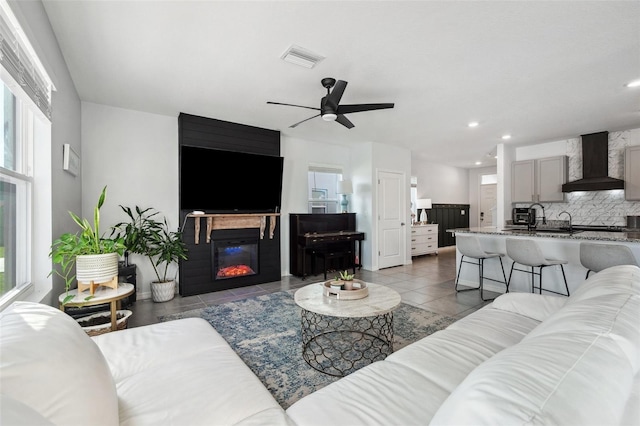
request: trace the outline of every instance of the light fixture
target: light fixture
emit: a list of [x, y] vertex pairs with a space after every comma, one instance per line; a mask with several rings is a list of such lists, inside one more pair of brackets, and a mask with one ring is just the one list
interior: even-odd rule
[[426, 224], [427, 224], [428, 220], [426, 209], [431, 209], [432, 207], [432, 203], [431, 199], [417, 199], [416, 204], [416, 206], [418, 210], [422, 209], [422, 211], [419, 216], [420, 220], [421, 223]]
[[347, 195], [353, 193], [353, 186], [351, 180], [342, 180], [337, 182], [337, 188], [336, 192], [342, 195], [342, 199], [340, 204], [342, 208], [342, 213], [346, 213], [349, 211], [347, 210], [348, 204]]
[[326, 113], [322, 115], [322, 119], [325, 121], [334, 121], [337, 119], [337, 115], [333, 113]]
[[473, 128], [478, 126], [480, 124], [477, 122], [473, 121], [468, 123], [468, 127]]
[[281, 57], [284, 61], [307, 68], [311, 69], [318, 63], [324, 59], [324, 57], [309, 50], [296, 45], [291, 45], [283, 54]]
[[640, 79], [631, 82], [625, 85], [627, 86], [625, 87], [632, 88], [640, 87]]
[[476, 160], [475, 165], [480, 165], [483, 163], [481, 161], [477, 161]]
[[507, 140], [511, 139], [511, 135], [507, 134], [506, 134], [501, 137], [503, 140]]

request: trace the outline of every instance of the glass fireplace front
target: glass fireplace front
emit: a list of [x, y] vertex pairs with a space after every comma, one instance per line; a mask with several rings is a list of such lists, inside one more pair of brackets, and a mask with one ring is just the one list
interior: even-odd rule
[[214, 280], [223, 280], [231, 278], [236, 278], [244, 276], [257, 275], [259, 266], [258, 257], [258, 237], [226, 236], [222, 239], [212, 238], [213, 274]]

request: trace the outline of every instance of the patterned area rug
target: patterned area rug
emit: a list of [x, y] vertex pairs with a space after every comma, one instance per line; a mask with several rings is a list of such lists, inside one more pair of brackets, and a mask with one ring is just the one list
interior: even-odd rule
[[[303, 360], [301, 352], [301, 313], [293, 298], [294, 290], [275, 293], [160, 317], [161, 322], [182, 318], [193, 317], [203, 317], [221, 334], [240, 357], [260, 379], [280, 404], [285, 409], [304, 396], [340, 378], [319, 372], [311, 367]], [[394, 351], [399, 349], [434, 332], [445, 328], [456, 320], [454, 319], [402, 303], [394, 312]]]

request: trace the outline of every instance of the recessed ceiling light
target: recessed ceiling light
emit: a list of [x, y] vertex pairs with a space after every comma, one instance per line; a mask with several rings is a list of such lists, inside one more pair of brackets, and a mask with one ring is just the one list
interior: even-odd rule
[[318, 63], [324, 59], [324, 57], [309, 50], [295, 45], [291, 45], [284, 53], [281, 57], [284, 61], [292, 63], [307, 68], [312, 68]]
[[507, 134], [506, 134], [502, 136], [502, 139], [505, 140], [509, 140], [511, 137], [511, 135]]
[[481, 161], [477, 161], [476, 160], [475, 165], [480, 165], [483, 163]]
[[498, 159], [498, 155], [496, 155], [495, 154], [494, 159]]
[[640, 80], [636, 80], [627, 84], [626, 87], [631, 88], [640, 87]]
[[473, 121], [468, 123], [468, 127], [472, 127], [470, 128], [476, 127], [480, 124], [479, 123], [475, 121]]

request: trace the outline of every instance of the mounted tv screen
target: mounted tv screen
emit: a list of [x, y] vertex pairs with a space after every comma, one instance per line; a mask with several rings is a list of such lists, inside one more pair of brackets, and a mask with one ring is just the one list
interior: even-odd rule
[[280, 212], [281, 203], [283, 157], [243, 153], [195, 147], [182, 146], [181, 151], [180, 176], [180, 204], [182, 210], [199, 210], [209, 213], [227, 213], [231, 212], [242, 213]]

